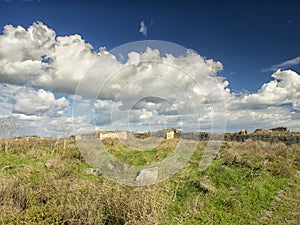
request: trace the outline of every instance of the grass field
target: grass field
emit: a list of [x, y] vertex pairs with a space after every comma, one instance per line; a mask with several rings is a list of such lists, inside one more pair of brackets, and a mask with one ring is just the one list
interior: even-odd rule
[[[9, 140], [9, 148], [0, 153], [0, 224], [110, 224], [114, 225], [123, 224], [181, 224], [300, 224], [300, 146], [277, 143], [256, 142], [248, 140], [244, 142], [224, 142], [220, 151], [220, 156], [204, 171], [199, 171], [198, 164], [202, 156], [206, 143], [200, 142], [187, 166], [169, 179], [156, 185], [141, 187], [133, 187], [123, 186], [108, 180], [104, 177], [84, 172], [89, 166], [82, 157], [77, 147], [74, 139], [68, 139], [66, 143], [62, 140], [36, 138], [29, 141], [23, 140]], [[145, 153], [120, 146], [115, 147], [111, 145], [107, 148], [115, 157], [124, 162], [137, 165], [147, 165], [157, 161], [161, 161], [171, 153], [174, 143], [171, 141], [155, 149], [150, 149]]]

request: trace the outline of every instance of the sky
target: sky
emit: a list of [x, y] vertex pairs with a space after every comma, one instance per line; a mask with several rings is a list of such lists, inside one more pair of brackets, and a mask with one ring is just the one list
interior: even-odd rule
[[[300, 1], [124, 1], [18, 0], [0, 0], [0, 26], [2, 31], [0, 38], [0, 118], [13, 118], [19, 124], [22, 135], [56, 135], [60, 132], [67, 132], [71, 123], [75, 132], [86, 132], [92, 129], [121, 129], [142, 130], [174, 127], [185, 130], [234, 131], [245, 129], [252, 131], [257, 128], [270, 128], [276, 126], [287, 126], [292, 130], [300, 131], [300, 44]], [[137, 41], [141, 42], [133, 44], [123, 45]]]

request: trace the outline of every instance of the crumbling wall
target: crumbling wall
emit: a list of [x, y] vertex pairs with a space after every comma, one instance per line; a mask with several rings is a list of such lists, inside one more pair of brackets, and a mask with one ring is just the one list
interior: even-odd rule
[[236, 133], [228, 133], [224, 135], [224, 140], [229, 141], [244, 141], [248, 139], [254, 140], [254, 141], [258, 140], [273, 143], [279, 142], [283, 142], [286, 144], [291, 144], [300, 143], [300, 132], [291, 132], [285, 127], [275, 127], [277, 128], [272, 128], [268, 130], [262, 129], [256, 129], [253, 133], [249, 134], [246, 134], [242, 132]]
[[114, 132], [101, 132], [100, 135], [100, 140], [109, 139], [121, 139], [126, 140], [127, 138], [127, 132], [125, 131], [118, 131]]

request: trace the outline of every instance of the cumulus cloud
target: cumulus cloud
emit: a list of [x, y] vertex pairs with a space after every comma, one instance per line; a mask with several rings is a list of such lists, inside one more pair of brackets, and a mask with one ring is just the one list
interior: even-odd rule
[[262, 69], [263, 72], [268, 72], [273, 71], [273, 72], [279, 69], [283, 69], [288, 68], [293, 66], [298, 65], [300, 64], [300, 56], [295, 58], [294, 58], [283, 62], [279, 64], [274, 65], [268, 68]]
[[[56, 97], [52, 92], [41, 89], [23, 86], [4, 84], [0, 84], [0, 118], [13, 118], [20, 128], [20, 135], [32, 135], [55, 136], [60, 129], [59, 126], [53, 126], [53, 121], [62, 119], [61, 126], [66, 126], [66, 121], [72, 118], [67, 114], [70, 110], [70, 102], [64, 97]], [[75, 116], [73, 120], [77, 120]]]
[[52, 117], [59, 117], [65, 114], [69, 107], [69, 103], [64, 97], [56, 99], [52, 92], [48, 92], [42, 89], [36, 91], [32, 90], [27, 90], [18, 93], [12, 98], [15, 102], [13, 109], [13, 113], [18, 113], [28, 115], [38, 115], [36, 116], [46, 115]]
[[[109, 92], [119, 92], [128, 79], [136, 79], [155, 74], [155, 76], [163, 76], [170, 80], [179, 77], [173, 73], [180, 74], [179, 69], [183, 69], [195, 79], [201, 79], [215, 74], [222, 69], [222, 63], [211, 60], [207, 60], [196, 53], [191, 51], [186, 56], [178, 57], [169, 54], [161, 58], [159, 50], [149, 48], [144, 52], [130, 52], [128, 55], [128, 60], [124, 63], [119, 62], [116, 57], [102, 48], [98, 51], [93, 51], [93, 47], [82, 39], [80, 35], [72, 35], [63, 37], [57, 36], [53, 30], [40, 22], [32, 24], [27, 30], [20, 26], [14, 27], [10, 25], [5, 26], [3, 33], [0, 37], [1, 54], [0, 65], [0, 81], [4, 83], [26, 85], [31, 85], [34, 87], [51, 89], [54, 91], [70, 94], [74, 94], [77, 85], [84, 77], [89, 82], [86, 88], [83, 92], [93, 95], [99, 92], [99, 85], [103, 84], [111, 75], [122, 68], [118, 75], [111, 86]], [[212, 76], [204, 81], [208, 82], [221, 79], [219, 83], [225, 87], [229, 84], [222, 81], [222, 78]], [[186, 87], [192, 82], [181, 74], [182, 82], [186, 82]], [[154, 61], [147, 64], [140, 64], [141, 61]], [[153, 87], [159, 85], [153, 80]], [[175, 64], [179, 68], [173, 68]]]
[[288, 108], [272, 106], [271, 107], [261, 108], [259, 109], [253, 108], [234, 110], [228, 111], [227, 120], [228, 125], [231, 129], [237, 131], [246, 128], [253, 131], [258, 128], [268, 128], [280, 126], [286, 126], [290, 128], [295, 130], [299, 129], [300, 123], [298, 119], [298, 121], [293, 119], [293, 114]]
[[9, 101], [7, 104], [11, 106], [11, 113], [16, 114], [22, 114], [28, 116], [35, 116], [39, 117], [41, 116], [56, 117], [64, 116], [69, 109], [69, 102], [63, 97], [56, 99], [53, 93], [40, 89], [36, 90], [32, 88], [28, 87], [21, 86], [0, 84], [1, 90], [1, 96]]
[[51, 88], [55, 90], [62, 91], [66, 93], [73, 93], [78, 83], [84, 76], [87, 71], [95, 62], [98, 57], [97, 53], [92, 51], [92, 46], [84, 41], [79, 35], [71, 35], [64, 37], [57, 37], [55, 44], [51, 52], [47, 55], [50, 61], [45, 68], [36, 79], [32, 83], [34, 86]]
[[167, 102], [161, 99], [158, 102], [158, 98], [152, 97], [147, 97], [147, 99], [142, 99], [134, 104], [132, 107], [125, 107], [124, 103], [120, 101], [116, 102], [109, 100], [97, 100], [95, 104], [96, 119], [95, 124], [97, 126], [104, 126], [108, 129], [113, 130], [113, 129], [144, 130], [155, 130], [164, 129], [170, 127], [175, 127], [179, 128], [181, 124], [179, 124], [181, 117], [175, 108]]
[[31, 80], [36, 76], [39, 76], [43, 69], [46, 65], [42, 61], [42, 56], [48, 55], [51, 51], [55, 42], [55, 32], [40, 22], [32, 24], [27, 30], [20, 26], [14, 27], [11, 25], [6, 25], [4, 28], [3, 33], [0, 37], [0, 81], [15, 84], [22, 84]]
[[0, 37], [0, 82], [15, 84], [30, 84], [36, 87], [44, 87], [51, 88], [58, 91], [62, 91], [66, 93], [73, 93], [78, 82], [83, 78], [86, 71], [91, 67], [98, 56], [97, 52], [92, 51], [92, 46], [84, 41], [80, 35], [72, 35], [63, 37], [59, 36], [57, 37], [54, 31], [41, 22], [36, 22], [27, 29], [27, 30], [20, 26], [14, 27], [11, 25], [5, 25], [3, 33]]
[[296, 72], [289, 70], [279, 70], [272, 74], [273, 80], [267, 83], [263, 84], [259, 91], [256, 93], [245, 95], [241, 100], [241, 104], [245, 104], [252, 107], [261, 107], [259, 108], [270, 106], [278, 106], [284, 104], [292, 104], [293, 109], [299, 109], [300, 91], [300, 76]]
[[[132, 125], [141, 126], [154, 125], [159, 123], [164, 120], [166, 127], [175, 126], [181, 129], [181, 124], [187, 124], [185, 128], [197, 129], [196, 125], [198, 120], [194, 116], [208, 109], [207, 105], [222, 108], [224, 97], [230, 93], [227, 91], [228, 82], [215, 74], [222, 69], [222, 63], [206, 59], [192, 51], [187, 52], [185, 56], [175, 57], [170, 54], [163, 56], [160, 55], [160, 51], [156, 49], [147, 48], [145, 52], [129, 52], [128, 59], [124, 64], [117, 64], [118, 70], [114, 71], [111, 76], [96, 76], [100, 73], [99, 69], [103, 67], [95, 64], [93, 69], [86, 75], [91, 79], [84, 79], [80, 84], [77, 91], [88, 97], [99, 99], [96, 108], [99, 114], [96, 121], [97, 125], [107, 125], [112, 122], [121, 126]], [[165, 99], [164, 103], [155, 101], [153, 99]], [[104, 77], [107, 82], [101, 82]], [[98, 84], [94, 78], [97, 78]], [[100, 59], [99, 63], [103, 63]], [[152, 95], [152, 99], [148, 98]]]
[[289, 70], [278, 70], [272, 74], [272, 80], [262, 85], [258, 92], [252, 93], [242, 93], [242, 95], [236, 95], [227, 100], [227, 117], [228, 127], [234, 130], [244, 129], [242, 128], [246, 126], [249, 130], [253, 130], [259, 127], [268, 128], [278, 126], [286, 126], [294, 130], [299, 130], [300, 124], [299, 118], [300, 114], [299, 106], [300, 100], [300, 75], [293, 71]]
[[[54, 30], [40, 22], [36, 22], [27, 29], [19, 26], [6, 25], [0, 38], [0, 116], [11, 114], [20, 120], [28, 130], [32, 130], [43, 127], [43, 132], [53, 133], [63, 123], [69, 124], [73, 121], [77, 134], [97, 129], [111, 129], [112, 125], [120, 129], [135, 127], [145, 128], [151, 126], [160, 129], [166, 127], [175, 127], [188, 130], [195, 130], [199, 129], [211, 131], [211, 126], [221, 127], [225, 116], [228, 121], [228, 129], [232, 131], [245, 128], [254, 129], [261, 126], [265, 128], [280, 125], [286, 125], [295, 129], [299, 129], [300, 93], [300, 75], [290, 70], [278, 70], [272, 74], [270, 81], [264, 84], [258, 91], [253, 93], [233, 92], [229, 89], [229, 81], [217, 74], [223, 69], [222, 63], [211, 59], [207, 59], [194, 51], [190, 50], [176, 57], [170, 53], [163, 55], [159, 49], [149, 48], [142, 52], [130, 51], [121, 61], [114, 55], [102, 47], [97, 51], [79, 35], [57, 36]], [[275, 66], [284, 67], [295, 65], [299, 63], [299, 57]], [[75, 101], [73, 111], [73, 120], [71, 115], [69, 98]], [[142, 20], [140, 32], [147, 34], [147, 28]]]

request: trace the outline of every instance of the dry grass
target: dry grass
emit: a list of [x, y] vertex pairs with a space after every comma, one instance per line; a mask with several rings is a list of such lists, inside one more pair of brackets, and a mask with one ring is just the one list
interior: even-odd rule
[[274, 173], [288, 176], [295, 173], [294, 167], [300, 167], [300, 146], [295, 144], [288, 146], [282, 142], [276, 143], [271, 144], [266, 142], [260, 141], [254, 141], [248, 140], [244, 142], [235, 142], [225, 143], [225, 148], [221, 152], [221, 158], [224, 162], [225, 165], [229, 165], [237, 167], [246, 167], [258, 170], [266, 170], [270, 171]]
[[[131, 224], [205, 224], [248, 223], [256, 221], [268, 211], [268, 204], [271, 205], [272, 201], [271, 195], [275, 196], [284, 185], [286, 180], [293, 180], [300, 168], [300, 152], [299, 145], [288, 146], [282, 143], [271, 144], [264, 142], [247, 141], [243, 142], [226, 142], [220, 152], [220, 156], [206, 171], [198, 172], [197, 163], [191, 163], [183, 170], [169, 180], [153, 186], [136, 188], [124, 186], [112, 182], [100, 176], [84, 174], [84, 170], [89, 167], [81, 156], [73, 139], [69, 139], [65, 149], [63, 140], [35, 139], [29, 141], [23, 140], [10, 141], [10, 147], [6, 153], [1, 153], [0, 168], [0, 224]], [[157, 154], [161, 151], [170, 152], [176, 145], [176, 140], [173, 142], [168, 140], [162, 143], [152, 154]], [[204, 143], [200, 143], [191, 161], [198, 162], [203, 152]], [[252, 174], [251, 170], [258, 174], [252, 177], [244, 174]], [[280, 219], [280, 212], [276, 211], [274, 215]], [[106, 144], [115, 148], [114, 144], [110, 142]], [[50, 159], [51, 165], [47, 167], [45, 165]], [[288, 200], [283, 207], [289, 207]], [[269, 218], [272, 222], [276, 223], [275, 219]], [[299, 186], [294, 189], [299, 191]], [[252, 189], [246, 185], [251, 185]], [[258, 206], [253, 206], [254, 202]], [[257, 190], [261, 191], [258, 195]]]
[[55, 223], [62, 224], [158, 224], [159, 216], [163, 214], [164, 204], [166, 200], [162, 198], [161, 191], [158, 187], [150, 187], [133, 189], [116, 185], [107, 181], [98, 184], [70, 177], [62, 179], [58, 179], [54, 174], [44, 179], [41, 179], [37, 185], [26, 184], [19, 178], [1, 180], [0, 197], [1, 202], [0, 209], [0, 215], [3, 224], [13, 223], [14, 224], [22, 224], [24, 220], [28, 224], [41, 224], [41, 220], [45, 224], [53, 224]]
[[[87, 165], [82, 166], [81, 158], [79, 153], [71, 150], [75, 143], [70, 142], [68, 146], [68, 150], [58, 149], [56, 152], [50, 149], [48, 153], [40, 148], [35, 148], [41, 144], [36, 141], [34, 150], [29, 148], [27, 152], [19, 150], [19, 157], [25, 159], [39, 158], [44, 162], [51, 160], [51, 166], [46, 168], [44, 163], [37, 163], [33, 166], [30, 166], [31, 161], [24, 161], [20, 164], [16, 163], [12, 169], [18, 173], [11, 175], [9, 170], [0, 172], [0, 224], [117, 224], [157, 224], [160, 216], [164, 213], [165, 208], [166, 197], [163, 193], [164, 189], [159, 186], [132, 188], [119, 185], [97, 176], [86, 175], [82, 171]], [[17, 149], [11, 148], [11, 151], [15, 153]], [[54, 142], [48, 146], [54, 145]], [[62, 143], [55, 143], [59, 145]]]

